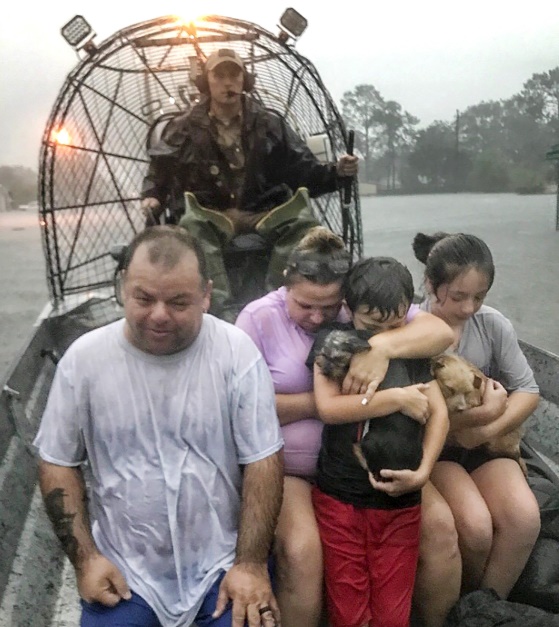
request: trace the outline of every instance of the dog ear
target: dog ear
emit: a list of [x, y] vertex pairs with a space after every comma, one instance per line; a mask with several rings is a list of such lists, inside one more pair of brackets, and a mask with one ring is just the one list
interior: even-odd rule
[[482, 387], [483, 379], [479, 375], [475, 374], [474, 373], [474, 378], [473, 385], [474, 389], [478, 389], [478, 390]]
[[434, 374], [438, 370], [443, 368], [444, 366], [444, 362], [443, 355], [439, 355], [434, 357], [431, 359], [431, 373]]

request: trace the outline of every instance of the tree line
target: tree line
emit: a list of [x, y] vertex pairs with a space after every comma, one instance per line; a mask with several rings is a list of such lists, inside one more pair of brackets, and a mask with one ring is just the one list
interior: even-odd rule
[[[543, 191], [548, 184], [556, 181], [558, 165], [545, 160], [546, 151], [559, 142], [559, 66], [546, 72], [533, 74], [524, 84], [520, 92], [507, 99], [484, 102], [470, 106], [449, 121], [436, 121], [425, 128], [419, 128], [419, 119], [404, 109], [395, 100], [386, 100], [374, 86], [369, 84], [359, 85], [344, 94], [342, 101], [342, 114], [348, 128], [355, 130], [355, 146], [364, 160], [359, 174], [361, 182], [375, 182], [380, 192], [394, 193], [449, 192], [471, 191], [482, 192], [516, 192], [535, 193]], [[15, 207], [36, 198], [37, 188], [37, 174], [33, 170], [19, 166], [0, 166], [0, 182], [10, 193]]]
[[556, 166], [544, 158], [553, 144], [559, 143], [559, 66], [546, 72], [533, 74], [524, 84], [520, 92], [507, 99], [484, 102], [470, 106], [448, 121], [436, 121], [422, 129], [418, 128], [419, 120], [395, 101], [385, 99], [373, 85], [359, 85], [344, 94], [342, 101], [342, 113], [347, 127], [355, 130], [355, 147], [359, 150], [364, 162], [360, 172], [360, 181], [376, 183], [379, 191], [388, 193], [455, 192], [463, 191], [536, 193], [543, 191], [548, 184], [556, 181]]

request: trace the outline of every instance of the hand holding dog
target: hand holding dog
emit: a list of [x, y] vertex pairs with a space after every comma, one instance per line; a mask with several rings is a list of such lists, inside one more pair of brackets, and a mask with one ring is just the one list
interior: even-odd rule
[[402, 396], [400, 411], [407, 416], [415, 420], [421, 424], [425, 424], [429, 418], [430, 410], [428, 398], [425, 393], [429, 388], [429, 384], [422, 383], [400, 388]]
[[[469, 447], [464, 444], [465, 448], [471, 448], [483, 443], [494, 435], [488, 427], [505, 412], [508, 402], [508, 394], [504, 387], [497, 381], [488, 378], [483, 394], [481, 405], [453, 414], [454, 420], [454, 429], [451, 421], [451, 431], [456, 440], [462, 440], [470, 443]], [[478, 441], [478, 445], [473, 443]]]
[[490, 379], [489, 379], [485, 388], [482, 405], [483, 415], [486, 419], [483, 424], [487, 424], [499, 417], [505, 412], [508, 402], [508, 395], [506, 390], [500, 382]]
[[407, 469], [401, 470], [381, 469], [380, 474], [383, 480], [377, 482], [372, 473], [369, 473], [369, 480], [374, 489], [384, 492], [390, 496], [397, 497], [403, 494], [419, 490], [428, 482], [429, 474], [422, 465], [416, 471]]
[[453, 438], [455, 442], [464, 448], [471, 449], [486, 443], [496, 435], [492, 426], [495, 421], [505, 412], [508, 402], [508, 395], [504, 387], [498, 382], [488, 378], [482, 400], [482, 405], [469, 411], [475, 413], [478, 423], [476, 426], [464, 427], [453, 432]]
[[497, 419], [505, 412], [508, 402], [508, 398], [507, 391], [499, 382], [492, 379], [488, 379], [483, 396], [483, 401], [481, 405], [469, 411], [475, 414], [478, 424], [468, 427], [464, 427], [453, 432], [452, 436], [455, 442], [466, 449], [472, 449], [487, 442], [496, 435], [492, 426]]
[[354, 354], [351, 359], [349, 370], [343, 382], [342, 389], [343, 394], [363, 394], [367, 402], [370, 401], [379, 384], [384, 380], [389, 366], [389, 359], [387, 355], [379, 349], [375, 348], [368, 351]]

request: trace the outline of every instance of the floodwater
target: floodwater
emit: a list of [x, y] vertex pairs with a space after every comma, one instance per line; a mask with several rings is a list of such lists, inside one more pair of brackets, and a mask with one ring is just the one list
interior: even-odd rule
[[[413, 257], [411, 242], [416, 232], [432, 233], [438, 231], [473, 233], [484, 239], [492, 249], [497, 269], [495, 282], [485, 302], [499, 309], [512, 320], [520, 338], [559, 355], [558, 315], [559, 311], [559, 233], [555, 229], [556, 199], [554, 195], [521, 196], [510, 194], [450, 194], [434, 195], [386, 197], [366, 197], [361, 199], [365, 255], [391, 255], [405, 263], [413, 274], [417, 291], [421, 287], [422, 267]], [[48, 294], [38, 215], [32, 211], [11, 211], [0, 214], [0, 287], [2, 298], [0, 309], [0, 379], [4, 379], [32, 332], [33, 325], [47, 302]]]
[[0, 213], [0, 292], [1, 296], [0, 313], [0, 384], [4, 380], [12, 363], [18, 358], [32, 332], [34, 324], [48, 300], [45, 265], [40, 235], [39, 218], [37, 211], [14, 210]]
[[414, 258], [411, 243], [416, 232], [431, 234], [437, 231], [472, 233], [483, 239], [491, 249], [496, 267], [495, 281], [484, 302], [498, 309], [511, 320], [520, 338], [552, 353], [559, 354], [559, 231], [555, 231], [556, 215], [556, 195], [474, 194], [445, 194], [440, 195], [377, 197], [361, 198], [361, 204], [365, 255], [387, 255], [395, 257], [407, 265], [413, 275], [417, 292], [421, 291], [423, 266]]

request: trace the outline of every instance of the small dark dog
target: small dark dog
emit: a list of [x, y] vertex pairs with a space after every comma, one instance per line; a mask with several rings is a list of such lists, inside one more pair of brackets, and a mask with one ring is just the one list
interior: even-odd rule
[[339, 330], [333, 330], [326, 337], [323, 345], [315, 360], [324, 375], [329, 379], [337, 382], [342, 383], [349, 369], [350, 362], [353, 355], [362, 352], [369, 350], [370, 346], [367, 340], [354, 331], [349, 330], [345, 331]]
[[[423, 425], [400, 412], [396, 412], [387, 416], [369, 420], [369, 429], [361, 441], [353, 445], [354, 452], [359, 462], [364, 469], [372, 473], [376, 480], [382, 480], [380, 469], [407, 469], [416, 470], [420, 465], [422, 458]], [[351, 359], [354, 354], [368, 350], [370, 347], [367, 340], [354, 330], [342, 331], [331, 331], [316, 357], [316, 362], [325, 376], [341, 385], [348, 371]], [[385, 389], [410, 385], [405, 363], [401, 360], [392, 360], [384, 380], [378, 389]]]
[[[487, 378], [479, 369], [465, 359], [457, 355], [445, 353], [433, 358], [431, 362], [432, 373], [438, 383], [446, 402], [450, 420], [452, 420], [452, 415], [464, 410], [480, 406], [483, 399]], [[516, 460], [527, 475], [526, 463], [521, 459], [520, 446], [522, 430], [518, 428], [506, 434], [493, 438], [481, 446], [485, 448], [491, 453]], [[453, 444], [452, 436], [448, 437], [447, 442]]]

